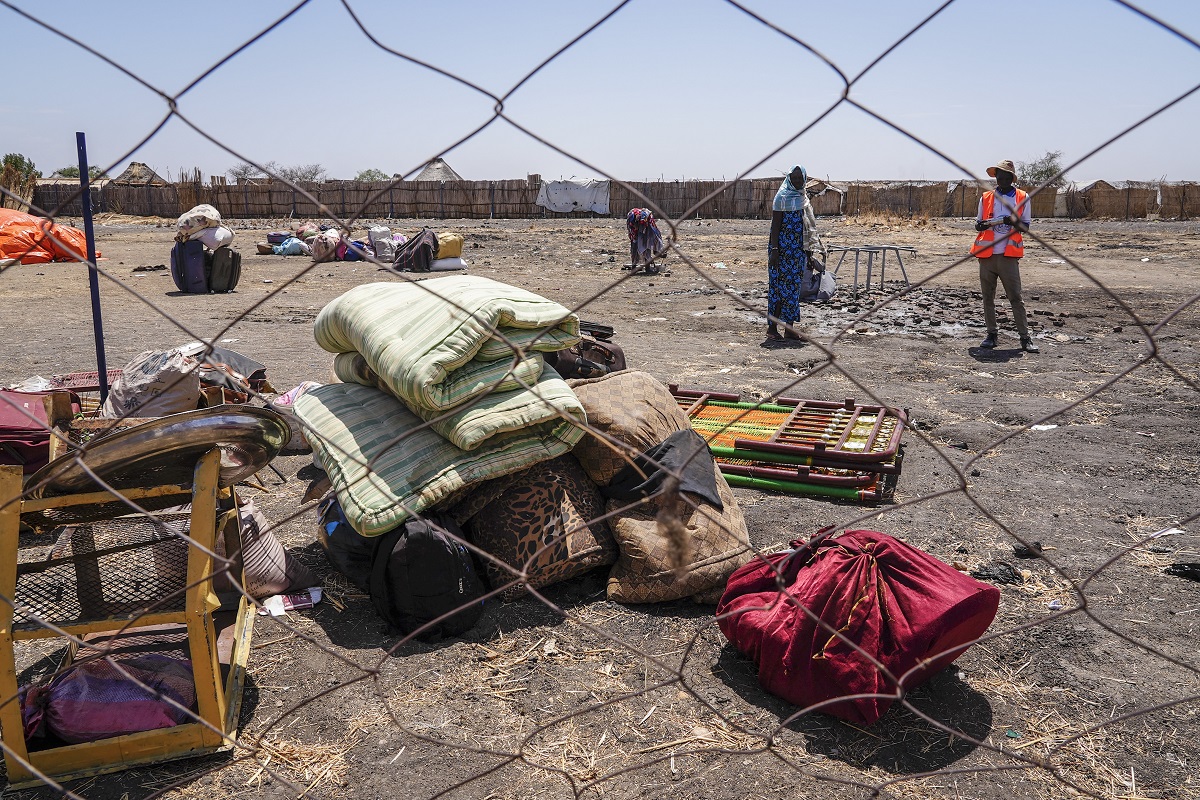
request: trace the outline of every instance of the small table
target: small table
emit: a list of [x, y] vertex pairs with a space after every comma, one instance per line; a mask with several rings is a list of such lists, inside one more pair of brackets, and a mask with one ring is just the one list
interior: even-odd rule
[[901, 252], [906, 252], [912, 255], [916, 255], [916, 249], [912, 247], [891, 245], [871, 245], [867, 246], [831, 246], [826, 249], [830, 254], [841, 253], [834, 270], [836, 276], [848, 253], [854, 252], [854, 281], [853, 292], [856, 297], [858, 292], [860, 256], [866, 254], [866, 289], [871, 289], [874, 255], [880, 254], [879, 280], [881, 289], [883, 285], [887, 253], [892, 251], [901, 270], [906, 287], [911, 286], [902, 259]]

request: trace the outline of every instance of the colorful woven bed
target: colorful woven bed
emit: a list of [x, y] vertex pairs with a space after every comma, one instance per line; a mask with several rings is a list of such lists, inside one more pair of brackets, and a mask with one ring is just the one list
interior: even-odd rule
[[890, 498], [902, 467], [901, 436], [907, 418], [902, 411], [880, 406], [857, 406], [851, 398], [840, 404], [825, 401], [779, 398], [773, 403], [743, 403], [738, 395], [685, 389], [672, 385], [671, 392], [690, 420], [692, 427], [705, 438], [722, 472], [733, 485], [872, 502]]

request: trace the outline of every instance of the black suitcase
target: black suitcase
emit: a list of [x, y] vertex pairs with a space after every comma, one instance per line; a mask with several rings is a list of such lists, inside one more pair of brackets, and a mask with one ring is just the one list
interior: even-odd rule
[[227, 246], [220, 246], [213, 252], [211, 269], [209, 281], [209, 290], [215, 292], [229, 292], [234, 290], [241, 277], [241, 253]]
[[209, 292], [208, 275], [208, 266], [205, 247], [200, 241], [192, 240], [174, 244], [171, 253], [171, 274], [175, 284], [180, 291], [190, 293], [205, 293]]

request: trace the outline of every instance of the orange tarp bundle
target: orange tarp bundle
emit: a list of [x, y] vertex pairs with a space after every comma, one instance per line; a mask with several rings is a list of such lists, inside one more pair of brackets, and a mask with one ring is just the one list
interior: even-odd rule
[[[44, 263], [54, 261], [86, 261], [86, 242], [84, 232], [74, 227], [54, 224], [48, 220], [15, 210], [0, 208], [0, 259], [19, 259], [22, 264]], [[96, 257], [101, 257], [98, 251]]]

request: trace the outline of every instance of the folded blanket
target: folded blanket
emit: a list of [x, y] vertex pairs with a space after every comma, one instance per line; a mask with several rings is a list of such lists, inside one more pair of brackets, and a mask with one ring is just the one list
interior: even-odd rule
[[305, 434], [314, 451], [314, 461], [327, 472], [348, 522], [359, 533], [368, 537], [382, 534], [467, 486], [500, 477], [569, 452], [583, 431], [573, 425], [559, 435], [543, 426], [534, 426], [493, 436], [482, 446], [470, 451], [459, 448], [427, 426], [399, 400], [375, 388], [349, 383], [325, 385], [311, 390], [296, 400], [294, 407], [297, 418], [307, 426]]
[[[582, 437], [587, 419], [582, 405], [574, 393], [552, 368], [546, 366], [540, 376], [532, 376], [533, 387], [486, 394], [448, 411], [432, 410], [414, 406], [408, 409], [429, 423], [432, 429], [463, 450], [475, 450], [494, 436], [533, 428], [536, 435], [576, 442]], [[341, 354], [339, 377], [345, 381], [374, 387], [390, 394], [388, 385], [367, 366], [362, 354], [354, 354], [353, 359], [343, 359], [347, 354]]]
[[[317, 316], [314, 333], [319, 346], [333, 353], [346, 354], [334, 364], [341, 377], [354, 353], [361, 353], [365, 361], [394, 395], [413, 408], [443, 411], [486, 393], [510, 390], [535, 381], [542, 369], [541, 359], [527, 354], [562, 350], [579, 342], [579, 319], [562, 306], [528, 291], [478, 276], [456, 275], [415, 282], [362, 284], [330, 302]], [[497, 331], [519, 351], [494, 335]]]

